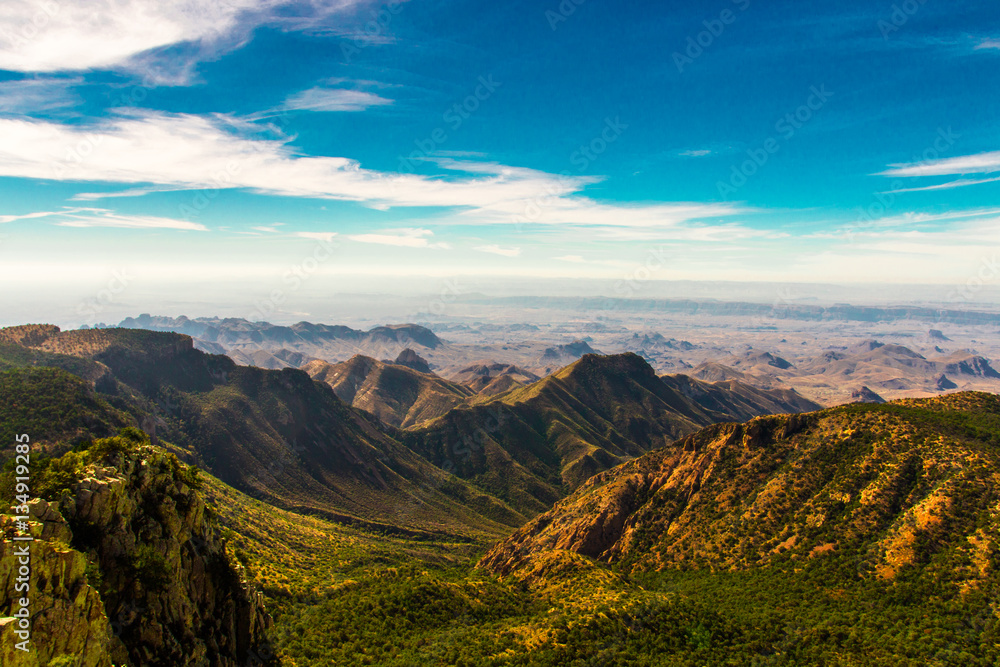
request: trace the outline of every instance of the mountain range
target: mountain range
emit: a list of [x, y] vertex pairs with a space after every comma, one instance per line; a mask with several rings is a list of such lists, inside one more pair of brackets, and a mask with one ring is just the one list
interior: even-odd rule
[[[404, 327], [372, 333], [392, 339], [398, 352], [378, 358], [353, 353], [345, 362], [307, 361], [301, 369], [242, 366], [180, 333], [120, 328], [66, 331], [45, 324], [0, 329], [0, 438], [31, 432], [38, 492], [30, 522], [48, 559], [32, 572], [33, 584], [47, 602], [42, 625], [68, 639], [51, 647], [46, 662], [78, 655], [84, 664], [196, 665], [203, 655], [218, 664], [354, 664], [364, 657], [375, 664], [574, 664], [599, 654], [607, 664], [648, 664], [653, 655], [682, 664], [822, 664], [835, 654], [843, 664], [994, 664], [996, 650], [997, 482], [1000, 478], [1000, 401], [992, 394], [966, 392], [877, 404], [875, 391], [858, 392], [860, 403], [825, 409], [785, 385], [763, 388], [726, 376], [713, 383], [687, 374], [658, 374], [640, 354], [587, 354], [542, 378], [517, 365], [482, 360], [440, 376], [423, 355], [449, 343], [395, 338]], [[873, 342], [826, 362], [858, 374], [866, 358], [902, 372], [938, 362]], [[816, 368], [769, 353], [751, 351], [724, 367], [749, 378]], [[959, 355], [945, 363], [952, 375], [989, 378], [989, 362]], [[332, 333], [327, 326], [314, 340], [360, 340], [372, 332]], [[0, 617], [0, 653], [12, 661], [9, 622]], [[191, 605], [219, 610], [214, 626]], [[0, 597], [0, 616], [11, 613], [15, 601]], [[0, 492], [13, 489], [13, 472], [4, 472]], [[11, 445], [2, 445], [0, 458], [11, 461]]]

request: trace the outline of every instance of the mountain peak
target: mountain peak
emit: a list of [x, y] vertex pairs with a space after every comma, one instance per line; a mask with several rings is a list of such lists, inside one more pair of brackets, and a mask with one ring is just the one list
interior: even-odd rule
[[584, 373], [602, 373], [643, 377], [656, 377], [655, 371], [641, 355], [631, 352], [612, 355], [602, 355], [594, 353], [586, 353], [577, 361], [555, 375], [565, 378]]
[[405, 366], [422, 373], [430, 373], [432, 372], [427, 361], [410, 348], [406, 348], [399, 354], [395, 360], [394, 364]]
[[428, 328], [415, 324], [410, 324], [387, 325], [374, 328], [367, 334], [373, 338], [379, 338], [406, 345], [413, 343], [429, 349], [435, 349], [443, 345], [443, 341]]
[[883, 404], [887, 401], [867, 386], [863, 386], [858, 389], [853, 391], [851, 395], [851, 403], [870, 403]]

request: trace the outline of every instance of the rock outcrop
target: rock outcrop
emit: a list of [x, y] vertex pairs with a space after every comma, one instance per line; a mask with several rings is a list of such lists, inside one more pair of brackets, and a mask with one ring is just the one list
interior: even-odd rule
[[[30, 506], [31, 549], [32, 653], [12, 652], [17, 639], [9, 622], [4, 627], [0, 644], [4, 667], [47, 665], [65, 655], [81, 661], [66, 664], [106, 667], [113, 665], [235, 667], [250, 664], [267, 664], [272, 658], [264, 635], [271, 622], [260, 597], [243, 579], [240, 565], [229, 556], [220, 528], [208, 512], [198, 490], [197, 471], [179, 463], [175, 456], [151, 445], [141, 432], [127, 428], [122, 436], [96, 441], [87, 451], [70, 453], [49, 465], [39, 479], [46, 499], [33, 500]], [[12, 550], [22, 543], [4, 540], [0, 581], [0, 616], [10, 616], [16, 608], [11, 580], [16, 574]], [[13, 527], [7, 523], [5, 536], [12, 537]]]
[[878, 394], [866, 386], [863, 386], [858, 389], [853, 391], [851, 395], [851, 403], [868, 403], [883, 404], [887, 401]]
[[405, 366], [422, 373], [432, 373], [431, 369], [427, 361], [410, 348], [406, 348], [399, 354], [395, 360], [394, 364]]

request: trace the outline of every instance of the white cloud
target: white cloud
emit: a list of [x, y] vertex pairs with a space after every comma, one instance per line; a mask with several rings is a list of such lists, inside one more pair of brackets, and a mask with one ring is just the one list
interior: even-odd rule
[[79, 209], [80, 213], [68, 212], [61, 214], [64, 220], [55, 224], [59, 226], [81, 228], [100, 227], [142, 229], [169, 229], [189, 231], [207, 231], [206, 227], [198, 223], [168, 218], [149, 216], [135, 216], [121, 215], [105, 209]]
[[351, 235], [347, 237], [355, 242], [414, 248], [426, 248], [451, 249], [450, 245], [446, 243], [431, 243], [428, 237], [434, 236], [431, 230], [410, 228], [406, 229], [386, 230], [382, 233]]
[[298, 93], [288, 98], [284, 105], [284, 109], [321, 112], [362, 111], [373, 106], [381, 106], [393, 104], [391, 100], [369, 92], [345, 89], [315, 87]]
[[896, 177], [916, 177], [995, 173], [1000, 170], [1000, 150], [972, 155], [913, 163], [891, 164], [889, 170], [883, 171], [880, 175]]
[[[306, 28], [328, 17], [361, 4], [365, 0], [311, 0], [307, 2], [288, 0], [93, 0], [73, 2], [62, 0], [4, 0], [0, 5], [0, 69], [25, 72], [47, 72], [148, 67], [153, 79], [164, 79], [164, 72], [156, 70], [165, 63], [139, 57], [155, 49], [180, 44], [188, 45], [192, 60], [206, 58], [245, 43], [256, 26], [270, 23], [293, 29]], [[283, 15], [278, 11], [293, 5], [298, 13], [293, 16], [287, 11]], [[176, 63], [181, 71], [190, 66], [190, 62]], [[184, 58], [170, 54], [175, 62]]]
[[551, 258], [555, 260], [576, 263], [586, 263], [586, 260], [582, 256], [576, 255], [564, 255], [566, 256], [555, 257]]
[[1000, 39], [984, 39], [980, 44], [976, 46], [976, 50], [991, 49], [1000, 50]]
[[977, 185], [990, 183], [1000, 181], [1000, 177], [995, 178], [981, 179], [962, 179], [935, 185], [919, 187], [894, 189], [896, 190], [889, 191], [894, 194], [929, 191], [944, 190]]
[[61, 212], [36, 212], [20, 215], [0, 215], [0, 224], [13, 222], [23, 220], [45, 218], [60, 215], [66, 211]]
[[308, 239], [321, 241], [329, 243], [339, 234], [332, 232], [296, 232], [294, 236]]
[[509, 257], [518, 257], [521, 253], [521, 248], [515, 247], [506, 248], [498, 245], [486, 245], [482, 246], [477, 246], [472, 249], [481, 252]]
[[[445, 160], [442, 167], [468, 175], [444, 179], [419, 175], [381, 172], [362, 168], [358, 162], [347, 158], [301, 156], [283, 140], [251, 139], [243, 134], [260, 128], [227, 116], [210, 117], [133, 112], [90, 126], [67, 125], [25, 118], [0, 118], [0, 176], [122, 184], [137, 187], [133, 194], [148, 193], [150, 186], [160, 189], [202, 189], [241, 188], [268, 194], [354, 201], [379, 210], [394, 207], [447, 207], [456, 211], [443, 221], [466, 224], [593, 225], [679, 229], [690, 222], [706, 227], [722, 218], [748, 211], [736, 204], [664, 203], [634, 205], [599, 203], [578, 194], [587, 186], [599, 180], [593, 177], [570, 177], [491, 163]], [[77, 198], [93, 196], [85, 192]]]
[[72, 106], [79, 102], [78, 96], [72, 91], [73, 87], [83, 82], [81, 78], [50, 78], [46, 77], [7, 81], [0, 83], [0, 112], [9, 113], [30, 113], [47, 112]]
[[251, 228], [256, 231], [268, 233], [278, 233], [279, 230], [274, 226], [255, 226]]
[[686, 157], [703, 157], [712, 154], [712, 151], [707, 149], [701, 149], [699, 150], [687, 150], [680, 153], [681, 156]]

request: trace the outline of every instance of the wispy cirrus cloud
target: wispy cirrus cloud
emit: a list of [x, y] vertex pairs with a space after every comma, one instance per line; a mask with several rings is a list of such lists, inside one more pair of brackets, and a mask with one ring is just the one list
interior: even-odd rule
[[434, 235], [431, 230], [414, 228], [404, 228], [406, 229], [384, 230], [378, 233], [350, 235], [346, 237], [353, 241], [364, 243], [402, 247], [420, 248], [451, 249], [450, 244], [439, 242], [432, 242], [430, 238]]
[[477, 246], [473, 248], [474, 250], [485, 253], [509, 257], [516, 257], [522, 254], [521, 248], [517, 247], [504, 247], [493, 244], [489, 245]]
[[679, 153], [680, 156], [685, 157], [702, 157], [706, 156], [711, 155], [713, 151], [708, 149], [697, 149], [693, 150], [686, 150]]
[[363, 91], [341, 88], [315, 87], [290, 96], [283, 105], [283, 109], [319, 112], [352, 112], [363, 111], [371, 107], [391, 105], [394, 101], [376, 94]]
[[1000, 171], [1000, 151], [993, 151], [971, 155], [912, 163], [891, 164], [889, 169], [880, 173], [880, 175], [894, 177], [913, 177], [982, 174], [994, 173]]
[[123, 215], [107, 209], [77, 209], [71, 212], [60, 214], [62, 220], [55, 223], [57, 226], [83, 228], [97, 227], [131, 229], [169, 229], [185, 231], [207, 231], [206, 226], [195, 222], [155, 216], [141, 216]]
[[1000, 176], [995, 178], [979, 179], [961, 179], [940, 184], [918, 187], [904, 188], [900, 188], [888, 191], [893, 194], [946, 190], [996, 182], [1000, 182]]
[[[298, 232], [294, 233], [295, 237], [326, 242], [331, 242], [339, 234], [335, 232]], [[270, 231], [269, 229], [264, 231]]]
[[[260, 128], [234, 117], [219, 115], [209, 117], [148, 112], [132, 112], [84, 126], [24, 118], [0, 118], [0, 176], [127, 185], [134, 189], [116, 193], [143, 195], [153, 190], [243, 189], [266, 194], [351, 201], [379, 210], [397, 207], [443, 207], [452, 211], [442, 215], [442, 221], [466, 224], [603, 226], [678, 229], [688, 224], [710, 228], [748, 209], [737, 204], [688, 202], [631, 204], [598, 202], [582, 195], [585, 188], [601, 179], [588, 176], [567, 176], [488, 162], [442, 159], [439, 166], [457, 175], [448, 178], [369, 170], [350, 158], [300, 155], [285, 139], [260, 140], [251, 132]], [[66, 160], [67, 150], [83, 143], [93, 149], [77, 159]], [[83, 192], [76, 199], [110, 196]], [[726, 233], [740, 230], [730, 219]]]
[[59, 215], [65, 214], [65, 211], [58, 212], [45, 211], [41, 212], [34, 212], [26, 214], [14, 215], [0, 215], [0, 224], [32, 219], [41, 219]]
[[24, 114], [48, 112], [73, 106], [81, 101], [72, 88], [82, 83], [82, 79], [78, 77], [67, 78], [59, 77], [40, 77], [0, 82], [0, 112], [7, 113]]

